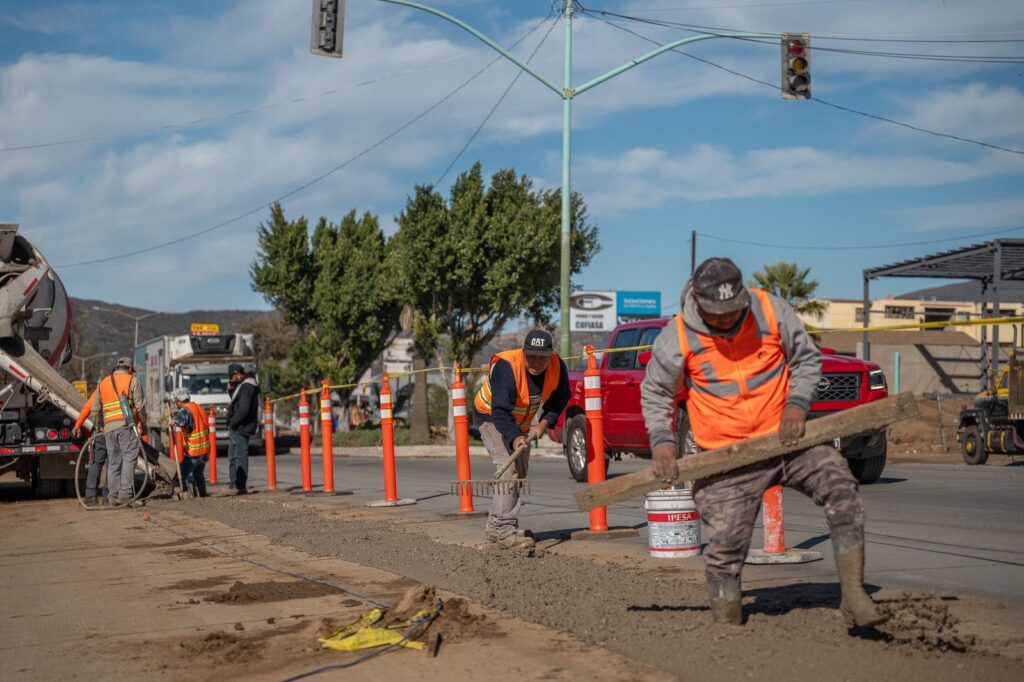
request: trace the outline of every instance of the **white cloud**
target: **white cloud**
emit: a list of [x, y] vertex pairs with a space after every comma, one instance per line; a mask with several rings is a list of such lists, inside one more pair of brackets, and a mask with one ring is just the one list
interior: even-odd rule
[[807, 148], [761, 149], [736, 154], [710, 145], [699, 145], [687, 153], [673, 154], [663, 149], [635, 148], [610, 158], [592, 155], [580, 157], [575, 173], [576, 183], [584, 191], [594, 212], [623, 210], [660, 205], [672, 200], [707, 201], [730, 199], [774, 198], [798, 193], [805, 196], [828, 195], [863, 190], [932, 187], [973, 181], [1005, 174], [1024, 172], [1024, 159], [1013, 163], [999, 155], [991, 154], [969, 163], [927, 157], [854, 155]]
[[1024, 226], [1024, 199], [1010, 199], [977, 202], [933, 204], [904, 209], [894, 212], [909, 222], [913, 229], [920, 231], [964, 229], [987, 229]]

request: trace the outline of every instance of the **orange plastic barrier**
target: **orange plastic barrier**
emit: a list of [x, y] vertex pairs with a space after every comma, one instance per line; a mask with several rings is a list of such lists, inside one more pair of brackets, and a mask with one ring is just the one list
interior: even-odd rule
[[322, 386], [320, 407], [321, 411], [323, 461], [323, 494], [334, 495], [333, 444], [333, 428], [330, 391], [328, 382], [324, 379]]
[[[460, 482], [467, 482], [472, 479], [469, 446], [469, 428], [467, 412], [466, 386], [461, 376], [460, 366], [456, 363], [454, 367], [454, 379], [451, 387], [452, 403], [454, 419], [457, 471], [457, 477]], [[473, 497], [471, 487], [467, 484], [459, 486], [459, 513], [475, 513]]]
[[[584, 373], [584, 391], [586, 420], [588, 428], [587, 441], [587, 473], [588, 485], [593, 486], [606, 481], [605, 454], [600, 372], [597, 367], [592, 345], [585, 348], [587, 359], [587, 368]], [[603, 506], [589, 511], [589, 530], [593, 532], [608, 532], [607, 507]]]
[[216, 424], [216, 417], [215, 410], [211, 408], [208, 415], [210, 452], [209, 457], [209, 485], [215, 485], [218, 483], [217, 476], [217, 447]]
[[269, 400], [265, 400], [264, 419], [265, 457], [266, 461], [268, 490], [273, 491], [277, 490], [276, 475], [276, 458], [274, 434], [274, 428], [273, 409]]
[[300, 439], [302, 487], [301, 491], [304, 493], [312, 493], [311, 468], [311, 439], [309, 413], [309, 406], [305, 391], [300, 395], [299, 412]]

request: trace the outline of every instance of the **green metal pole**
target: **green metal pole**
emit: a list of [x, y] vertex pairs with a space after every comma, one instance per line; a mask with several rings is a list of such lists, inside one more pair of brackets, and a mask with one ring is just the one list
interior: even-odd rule
[[895, 394], [898, 395], [901, 389], [901, 357], [899, 351], [895, 351], [894, 354], [894, 384]]
[[563, 104], [563, 159], [561, 205], [561, 236], [560, 253], [561, 257], [560, 280], [560, 352], [563, 357], [568, 357], [571, 353], [570, 312], [569, 308], [571, 263], [570, 253], [571, 243], [571, 118], [573, 93], [572, 88], [572, 30], [573, 0], [565, 0], [565, 48]]

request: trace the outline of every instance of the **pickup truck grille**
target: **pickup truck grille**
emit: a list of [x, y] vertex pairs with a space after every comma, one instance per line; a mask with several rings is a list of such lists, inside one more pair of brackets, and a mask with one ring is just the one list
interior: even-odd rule
[[849, 374], [823, 374], [821, 379], [817, 385], [813, 402], [855, 402], [859, 400], [861, 375], [856, 373]]

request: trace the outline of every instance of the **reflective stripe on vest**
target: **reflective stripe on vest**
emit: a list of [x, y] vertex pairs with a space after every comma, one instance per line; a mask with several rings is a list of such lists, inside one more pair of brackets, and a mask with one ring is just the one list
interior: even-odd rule
[[[522, 349], [514, 349], [496, 354], [491, 358], [490, 367], [492, 371], [498, 360], [505, 360], [512, 368], [516, 389], [516, 402], [511, 412], [512, 418], [524, 434], [528, 431], [539, 408], [557, 389], [560, 378], [561, 363], [557, 354], [553, 353], [546, 367], [540, 398], [531, 402], [530, 397], [525, 354]], [[482, 415], [490, 415], [492, 411], [492, 393], [490, 383], [490, 373], [474, 399], [475, 410]]]
[[186, 453], [191, 457], [200, 457], [209, 454], [210, 447], [209, 436], [209, 423], [205, 412], [199, 405], [190, 402], [185, 404], [192, 416], [194, 429], [185, 437], [185, 445]]
[[133, 378], [131, 374], [113, 374], [103, 379], [100, 385], [99, 390], [103, 422], [106, 427], [115, 422], [124, 422], [125, 418], [119, 400], [121, 396], [129, 396], [131, 382]]
[[679, 315], [675, 318], [683, 361], [686, 385], [690, 392], [687, 402], [687, 409], [696, 442], [703, 449], [721, 448], [743, 440], [776, 431], [789, 389], [789, 373], [778, 324], [768, 293], [750, 288], [751, 298], [750, 310], [736, 335], [730, 338], [700, 334], [686, 326]]

